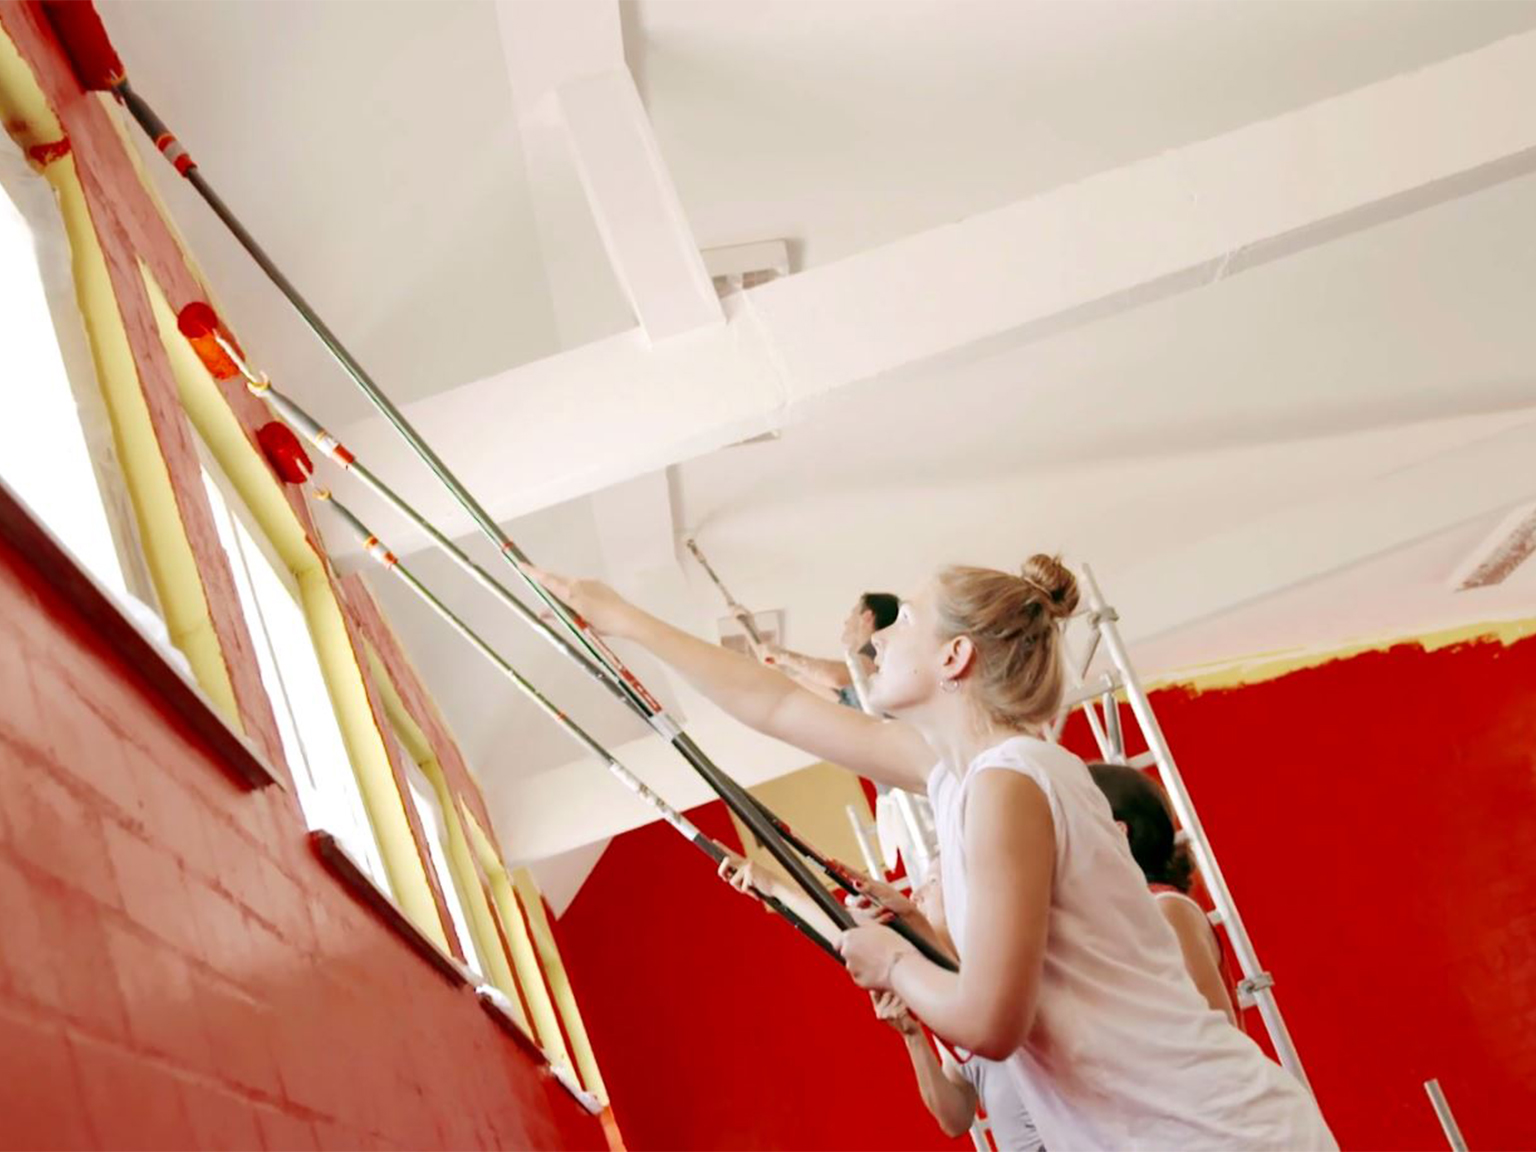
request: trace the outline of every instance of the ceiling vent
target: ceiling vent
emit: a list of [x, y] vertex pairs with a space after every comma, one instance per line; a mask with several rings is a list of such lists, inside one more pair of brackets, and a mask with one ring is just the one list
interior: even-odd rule
[[789, 246], [784, 239], [704, 249], [702, 255], [716, 291], [720, 297], [756, 287], [790, 273]]

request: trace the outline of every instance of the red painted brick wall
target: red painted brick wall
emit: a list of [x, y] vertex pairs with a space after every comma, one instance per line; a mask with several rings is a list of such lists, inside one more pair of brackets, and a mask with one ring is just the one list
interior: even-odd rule
[[601, 1128], [482, 1012], [468, 988], [451, 986], [359, 905], [311, 855], [295, 801], [280, 788], [244, 792], [113, 655], [96, 643], [21, 557], [0, 545], [0, 1148], [601, 1148]]

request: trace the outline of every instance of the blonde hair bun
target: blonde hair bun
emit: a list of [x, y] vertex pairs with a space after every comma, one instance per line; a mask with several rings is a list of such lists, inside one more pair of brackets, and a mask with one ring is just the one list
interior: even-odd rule
[[1045, 600], [1046, 608], [1053, 617], [1060, 618], [1070, 615], [1078, 605], [1080, 596], [1077, 581], [1072, 572], [1062, 564], [1059, 557], [1041, 553], [1030, 557], [1021, 568], [1020, 578], [1037, 590]]

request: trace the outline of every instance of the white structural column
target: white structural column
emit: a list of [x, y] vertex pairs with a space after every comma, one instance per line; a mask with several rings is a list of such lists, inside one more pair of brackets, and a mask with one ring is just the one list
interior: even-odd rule
[[[725, 318], [624, 59], [619, 7], [613, 0], [497, 0], [497, 17], [537, 220], [544, 265], [561, 339], [571, 351], [520, 376], [496, 408], [479, 411], [479, 399], [459, 389], [452, 404], [411, 413], [428, 441], [453, 451], [449, 459], [500, 521], [516, 513], [497, 500], [503, 482], [527, 481], [478, 476], [471, 445], [463, 444], [453, 426], [463, 420], [491, 433], [492, 452], [503, 464], [526, 453], [529, 441], [555, 435], [571, 454], [566, 463], [591, 462], [624, 447], [624, 438], [588, 436], [593, 378], [615, 380], [633, 398], [644, 397], [649, 380], [616, 376], [603, 354], [618, 347], [628, 359], [669, 359], [687, 352], [668, 349], [696, 329], [724, 329]], [[497, 779], [488, 789], [501, 837], [525, 859], [539, 859], [655, 818], [653, 811], [615, 783], [605, 767], [585, 758], [563, 769], [558, 781]], [[604, 554], [625, 556], [624, 569], [606, 562], [608, 578], [622, 591], [680, 621], [696, 616], [675, 553], [676, 534], [665, 475], [639, 467], [593, 498], [593, 511]], [[725, 763], [740, 731], [645, 653], [617, 644], [624, 658], [660, 698]], [[711, 795], [671, 748], [652, 734], [613, 750], [680, 808]], [[616, 821], [597, 838], [576, 832], [594, 808], [613, 813]], [[524, 807], [525, 792], [555, 782], [558, 795], [543, 795], [536, 810]], [[553, 487], [523, 504], [525, 511], [561, 500]], [[388, 456], [387, 440], [365, 450]]]
[[662, 158], [631, 74], [623, 67], [567, 83], [557, 90], [558, 105], [576, 167], [616, 276], [648, 340], [659, 341], [694, 329], [725, 323], [720, 303]]
[[551, 291], [563, 343], [569, 348], [638, 323], [650, 341], [662, 340], [697, 327], [723, 323], [723, 315], [625, 61], [618, 4], [609, 0], [498, 0], [497, 16]]
[[570, 154], [554, 93], [561, 83], [623, 65], [622, 35], [617, 3], [572, 3], [559, 0], [498, 0], [496, 11], [507, 75], [539, 238], [540, 254], [506, 252], [505, 259], [540, 260], [549, 289], [561, 347], [570, 349], [630, 327], [635, 320], [614, 275]]
[[[618, 482], [782, 424], [797, 405], [855, 383], [979, 355], [1135, 307], [1536, 170], [1536, 33], [1525, 33], [1465, 55], [742, 293], [728, 300], [726, 325], [704, 325], [656, 342], [635, 328], [551, 358], [450, 390], [407, 409], [409, 415], [499, 519], [505, 519]], [[347, 430], [350, 443], [388, 473], [403, 451], [381, 421], [373, 418]], [[422, 510], [453, 532], [469, 530], [464, 517], [447, 499], [428, 495]], [[630, 289], [649, 281], [625, 272]]]

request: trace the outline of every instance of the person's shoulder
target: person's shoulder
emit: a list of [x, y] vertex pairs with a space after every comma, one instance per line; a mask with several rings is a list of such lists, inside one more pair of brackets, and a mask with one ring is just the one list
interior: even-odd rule
[[1204, 908], [1188, 894], [1173, 888], [1161, 886], [1151, 891], [1159, 910], [1165, 919], [1178, 930], [1198, 936], [1214, 936], [1214, 929]]
[[1172, 885], [1161, 883], [1148, 884], [1148, 891], [1161, 903], [1167, 901], [1176, 906], [1182, 906], [1190, 908], [1202, 916], [1206, 914], [1204, 910], [1195, 899], [1186, 892]]
[[1072, 779], [1078, 776], [1088, 779], [1086, 767], [1080, 758], [1061, 746], [1035, 737], [1020, 735], [1005, 740], [980, 753], [971, 764], [968, 775], [998, 769], [1012, 771], [1032, 778], [1049, 792], [1052, 784], [1064, 779]]
[[1083, 766], [1083, 761], [1073, 753], [1059, 744], [1029, 735], [1019, 734], [1003, 740], [980, 753], [973, 762], [974, 767], [998, 765], [1063, 766]]

